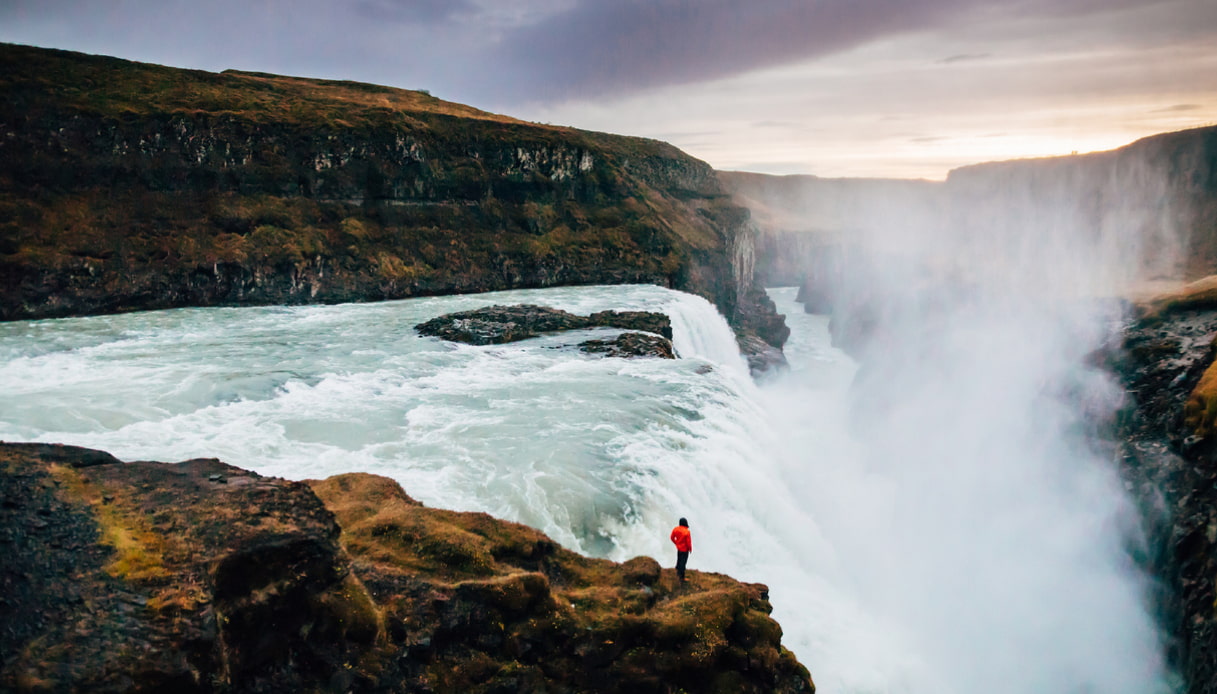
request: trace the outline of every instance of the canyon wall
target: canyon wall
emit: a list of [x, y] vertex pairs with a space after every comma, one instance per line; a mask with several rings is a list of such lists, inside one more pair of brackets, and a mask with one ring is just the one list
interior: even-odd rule
[[[1082, 309], [1096, 297], [1154, 297], [1137, 304], [1126, 301], [1126, 321], [1103, 354], [1095, 356], [1123, 387], [1123, 402], [1115, 421], [1093, 421], [1095, 445], [1109, 449], [1141, 512], [1145, 544], [1130, 540], [1130, 557], [1155, 578], [1151, 598], [1165, 637], [1168, 662], [1182, 677], [1187, 694], [1217, 693], [1217, 495], [1217, 350], [1217, 173], [1217, 126], [1150, 137], [1110, 152], [982, 164], [952, 171], [945, 182], [854, 181], [720, 172], [720, 180], [753, 210], [761, 228], [757, 274], [771, 284], [801, 285], [800, 299], [808, 312], [832, 314], [833, 341], [862, 362], [862, 376], [883, 362], [891, 326], [920, 322], [920, 329], [933, 332], [943, 311], [967, 302], [1000, 307], [1005, 292], [1042, 293]], [[1155, 294], [1163, 284], [1177, 284], [1197, 280], [1179, 293]], [[868, 381], [860, 376], [854, 388], [864, 400]]]
[[206, 73], [59, 51], [0, 45], [0, 307], [0, 319], [14, 320], [188, 306], [329, 303], [558, 285], [647, 282], [696, 293], [713, 301], [740, 332], [780, 349], [785, 327], [752, 278], [753, 233], [748, 213], [722, 190], [711, 167], [662, 142], [528, 123], [433, 98], [429, 94], [372, 85], [235, 72]]

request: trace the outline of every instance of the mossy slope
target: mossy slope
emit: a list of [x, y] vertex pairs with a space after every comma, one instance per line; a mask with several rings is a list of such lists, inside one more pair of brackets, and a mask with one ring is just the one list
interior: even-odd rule
[[569, 553], [535, 530], [482, 515], [424, 508], [387, 478], [354, 473], [305, 484], [264, 477], [213, 460], [122, 464], [99, 451], [43, 444], [0, 444], [0, 539], [11, 554], [0, 567], [0, 689], [17, 692], [78, 691], [272, 692], [283, 691], [813, 692], [807, 672], [780, 644], [781, 629], [770, 619], [765, 586], [739, 583], [725, 576], [693, 572], [690, 587], [679, 588], [672, 573], [646, 557], [619, 564]]

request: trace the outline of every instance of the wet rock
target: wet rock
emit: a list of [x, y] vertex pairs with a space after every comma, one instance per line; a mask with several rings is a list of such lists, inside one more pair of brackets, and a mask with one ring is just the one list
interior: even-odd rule
[[625, 332], [611, 340], [589, 340], [581, 342], [578, 346], [581, 351], [593, 354], [601, 354], [605, 356], [626, 358], [639, 357], [650, 357], [668, 359], [675, 359], [676, 357], [671, 341], [661, 336], [642, 333]]
[[583, 316], [548, 307], [527, 304], [511, 306], [495, 306], [443, 315], [415, 326], [420, 335], [438, 337], [447, 340], [476, 345], [502, 344], [531, 338], [550, 333], [599, 327], [605, 327], [653, 332], [669, 340], [672, 336], [670, 319], [662, 313], [631, 311], [606, 311]]
[[758, 337], [752, 336], [746, 336], [739, 339], [740, 348], [747, 361], [751, 375], [756, 378], [780, 372], [789, 368], [788, 362], [782, 350], [771, 345]]
[[1207, 303], [1190, 303], [1177, 299], [1159, 304], [1125, 330], [1122, 345], [1108, 354], [1108, 364], [1124, 384], [1130, 398], [1116, 424], [1122, 473], [1138, 501], [1151, 550], [1139, 559], [1158, 580], [1153, 599], [1167, 639], [1168, 659], [1184, 678], [1186, 694], [1217, 694], [1217, 616], [1212, 609], [1217, 588], [1217, 496], [1217, 443], [1212, 440], [1212, 420], [1189, 408], [1205, 389], [1202, 384], [1214, 361], [1213, 339], [1217, 336], [1217, 312]]

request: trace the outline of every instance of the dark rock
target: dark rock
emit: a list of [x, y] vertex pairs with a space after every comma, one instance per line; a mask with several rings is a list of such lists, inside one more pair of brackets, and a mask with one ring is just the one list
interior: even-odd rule
[[[349, 585], [332, 517], [305, 485], [261, 477], [206, 459], [179, 464], [139, 463], [71, 467], [72, 460], [104, 460], [100, 451], [82, 458], [54, 448], [0, 444], [0, 480], [5, 496], [15, 492], [21, 504], [0, 514], [3, 524], [21, 523], [29, 529], [16, 547], [21, 556], [5, 561], [0, 578], [11, 601], [0, 607], [0, 622], [17, 627], [0, 631], [0, 690], [19, 691], [42, 688], [57, 691], [259, 691], [271, 682], [297, 689], [316, 681], [316, 673], [346, 667], [355, 656], [359, 623], [358, 594]], [[42, 529], [24, 521], [49, 507], [51, 520]], [[237, 483], [217, 488], [206, 479], [221, 470]], [[268, 513], [267, 523], [247, 522], [254, 508]], [[11, 580], [19, 573], [29, 577], [20, 583]]]
[[595, 313], [590, 316], [581, 316], [548, 307], [532, 305], [510, 306], [495, 306], [444, 315], [414, 326], [420, 335], [439, 337], [446, 340], [478, 345], [500, 344], [527, 339], [548, 333], [599, 327], [607, 327], [654, 332], [670, 341], [672, 334], [670, 320], [665, 314], [635, 311], [630, 312], [606, 311]]
[[107, 452], [80, 447], [61, 444], [31, 443], [8, 443], [0, 442], [10, 451], [22, 453], [52, 463], [65, 464], [75, 468], [81, 468], [99, 465], [121, 464], [121, 461]]
[[1149, 554], [1140, 558], [1146, 569], [1158, 578], [1153, 599], [1167, 636], [1168, 659], [1184, 678], [1186, 694], [1217, 694], [1217, 616], [1212, 609], [1217, 588], [1217, 452], [1212, 441], [1194, 432], [1198, 423], [1187, 418], [1186, 405], [1213, 361], [1213, 340], [1217, 335], [1217, 310], [1210, 308], [1188, 308], [1134, 322], [1125, 332], [1122, 346], [1108, 354], [1110, 366], [1123, 382], [1130, 397], [1115, 426], [1122, 472], [1139, 505], [1149, 543]]
[[590, 326], [616, 328], [653, 333], [671, 340], [673, 336], [670, 318], [663, 313], [643, 311], [622, 311], [608, 310], [591, 314], [588, 318]]
[[[354, 473], [305, 484], [264, 477], [211, 460], [72, 467], [59, 449], [0, 443], [0, 495], [16, 502], [0, 508], [0, 527], [13, 542], [0, 566], [0, 685], [2, 691], [203, 692], [352, 691], [356, 692], [697, 691], [814, 692], [808, 673], [780, 644], [781, 629], [768, 616], [763, 586], [743, 584], [724, 576], [693, 571], [696, 587], [679, 589], [673, 572], [644, 557], [620, 565], [567, 552], [533, 529], [480, 514], [427, 508], [408, 497], [392, 479]], [[217, 473], [229, 481], [225, 486], [211, 482]], [[47, 527], [33, 527], [29, 521], [44, 518]]]
[[765, 375], [781, 372], [789, 367], [787, 360], [782, 350], [773, 346], [756, 336], [747, 336], [739, 339], [740, 348], [748, 363], [750, 372], [755, 377], [761, 377]]
[[676, 359], [671, 341], [661, 336], [642, 333], [625, 332], [621, 334], [612, 340], [589, 340], [579, 343], [579, 349], [585, 352], [595, 354], [602, 354], [609, 357], [620, 357], [624, 358], [639, 357], [651, 357], [669, 359]]

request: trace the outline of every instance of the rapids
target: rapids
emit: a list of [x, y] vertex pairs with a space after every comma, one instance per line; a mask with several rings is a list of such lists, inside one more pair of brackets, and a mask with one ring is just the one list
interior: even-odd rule
[[[810, 670], [823, 694], [1153, 693], [1171, 691], [1154, 627], [1143, 604], [1144, 582], [1127, 559], [1129, 506], [1108, 462], [1078, 443], [1078, 414], [1043, 396], [1063, 373], [1103, 396], [1104, 385], [1081, 366], [1083, 352], [1053, 350], [1047, 337], [1022, 348], [1029, 366], [1004, 352], [996, 368], [1009, 376], [999, 392], [984, 389], [985, 374], [936, 365], [946, 375], [911, 379], [913, 395], [872, 414], [851, 390], [858, 366], [830, 343], [827, 317], [803, 314], [791, 288], [771, 291], [794, 331], [786, 350], [792, 369], [754, 385], [725, 320], [701, 298], [651, 286], [546, 289], [336, 306], [190, 309], [0, 325], [0, 440], [61, 442], [104, 449], [125, 460], [212, 457], [265, 474], [303, 480], [356, 470], [388, 475], [429, 506], [482, 511], [537, 527], [570, 549], [620, 560], [642, 554], [673, 564], [667, 532], [679, 516], [689, 517], [695, 544], [689, 567], [768, 584], [786, 644]], [[661, 310], [672, 316], [679, 360], [621, 360], [585, 356], [570, 346], [602, 329], [485, 348], [416, 337], [412, 325], [437, 315], [496, 303], [539, 303], [579, 313], [605, 309]]]

